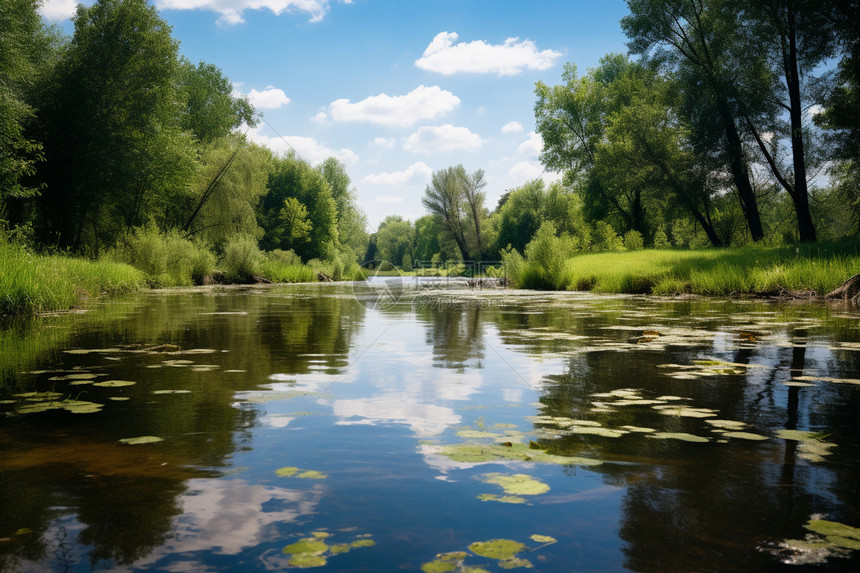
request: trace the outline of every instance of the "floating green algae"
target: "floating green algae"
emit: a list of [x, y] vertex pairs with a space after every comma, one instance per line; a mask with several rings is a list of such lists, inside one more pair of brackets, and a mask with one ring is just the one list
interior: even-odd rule
[[815, 520], [810, 520], [804, 527], [818, 534], [829, 538], [832, 536], [845, 539], [852, 539], [856, 542], [860, 542], [860, 528], [852, 527], [842, 523], [819, 519]]
[[652, 433], [657, 431], [653, 428], [624, 425], [620, 428], [624, 430], [631, 433]]
[[787, 440], [790, 440], [799, 442], [797, 453], [798, 457], [809, 462], [820, 462], [824, 461], [826, 456], [832, 453], [831, 450], [836, 447], [836, 444], [824, 441], [819, 435], [812, 432], [795, 430], [781, 430], [777, 432], [777, 437]]
[[436, 447], [432, 446], [440, 454], [456, 462], [469, 463], [480, 463], [504, 461], [525, 461], [539, 463], [553, 463], [563, 465], [572, 464], [590, 466], [601, 465], [601, 461], [588, 458], [572, 457], [550, 454], [541, 450], [530, 449], [526, 444], [514, 443], [510, 445], [464, 443]]
[[515, 474], [490, 473], [479, 476], [480, 481], [486, 483], [500, 486], [507, 494], [520, 496], [525, 495], [539, 495], [545, 493], [550, 490], [549, 486], [543, 482], [526, 474]]
[[768, 440], [767, 436], [762, 435], [748, 432], [732, 431], [730, 432], [726, 432], [722, 434], [725, 437], [747, 440], [752, 441], [759, 441]]
[[515, 557], [513, 558], [499, 561], [499, 567], [506, 570], [510, 569], [519, 568], [533, 568], [534, 566], [531, 562], [525, 559]]
[[521, 497], [510, 495], [505, 495], [501, 496], [496, 494], [481, 494], [476, 497], [482, 501], [493, 501], [502, 503], [517, 504], [526, 504], [527, 500]]
[[350, 543], [350, 548], [356, 548], [371, 547], [376, 545], [375, 541], [371, 539], [360, 539]]
[[138, 436], [140, 437], [128, 438], [118, 440], [119, 443], [127, 445], [139, 445], [156, 443], [164, 441], [164, 439], [156, 436]]
[[566, 431], [570, 433], [581, 435], [594, 435], [611, 438], [618, 438], [628, 433], [627, 431], [618, 429], [613, 429], [601, 427], [579, 426], [572, 426]]
[[696, 418], [702, 418], [715, 417], [719, 414], [714, 410], [705, 408], [698, 408], [678, 406], [662, 406], [658, 405], [652, 407], [661, 414], [669, 416], [674, 416]]
[[704, 421], [718, 429], [737, 431], [742, 430], [748, 425], [742, 422], [732, 420], [718, 419], [708, 419]]
[[108, 380], [110, 381], [99, 382], [93, 383], [93, 386], [102, 387], [124, 387], [131, 386], [137, 383], [132, 381], [116, 380]]
[[295, 477], [301, 479], [326, 479], [327, 475], [321, 472], [314, 470], [302, 470], [299, 468], [290, 466], [285, 466], [274, 471], [280, 477]]
[[461, 430], [457, 432], [457, 436], [467, 439], [497, 438], [501, 438], [501, 435], [495, 433], [479, 430]]
[[658, 432], [651, 434], [647, 434], [647, 438], [660, 439], [670, 439], [691, 442], [701, 443], [710, 442], [709, 438], [681, 432]]
[[811, 532], [805, 539], [787, 539], [778, 543], [775, 549], [771, 548], [762, 549], [781, 558], [786, 564], [822, 564], [832, 557], [845, 558], [851, 557], [854, 551], [860, 550], [860, 528], [853, 527], [846, 524], [822, 519], [818, 516], [814, 516], [803, 526]]
[[328, 558], [347, 553], [353, 549], [371, 547], [376, 544], [374, 540], [367, 538], [357, 539], [348, 543], [338, 543], [330, 545], [323, 540], [330, 538], [334, 534], [324, 531], [313, 531], [310, 537], [306, 537], [284, 547], [282, 553], [290, 555], [288, 563], [291, 567], [304, 568], [321, 567], [327, 564]]
[[548, 544], [551, 543], [556, 543], [557, 539], [553, 537], [545, 535], [538, 534], [534, 534], [530, 536], [530, 540], [540, 543]]
[[315, 537], [302, 539], [283, 548], [281, 552], [288, 554], [302, 554], [307, 553], [320, 555], [328, 551], [329, 547], [325, 542]]
[[424, 573], [448, 573], [457, 570], [457, 564], [449, 561], [434, 560], [433, 561], [422, 564], [421, 569]]
[[512, 559], [518, 553], [524, 551], [527, 547], [523, 544], [514, 540], [504, 539], [493, 539], [482, 542], [474, 542], [468, 546], [469, 550], [480, 556], [498, 560]]
[[191, 392], [190, 390], [178, 389], [172, 389], [168, 390], [157, 390], [152, 392], [153, 394], [158, 395], [186, 394], [190, 394]]

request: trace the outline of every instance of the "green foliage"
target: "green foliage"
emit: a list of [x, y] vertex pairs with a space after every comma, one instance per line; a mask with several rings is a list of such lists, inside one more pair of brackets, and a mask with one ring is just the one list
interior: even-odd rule
[[520, 275], [520, 285], [527, 288], [564, 290], [566, 288], [564, 270], [567, 259], [576, 252], [575, 243], [568, 235], [556, 236], [556, 230], [553, 222], [545, 222], [538, 230], [531, 242], [525, 248], [525, 260], [526, 264]]
[[33, 254], [21, 246], [11, 244], [0, 238], [0, 315], [22, 315], [55, 310], [64, 310], [83, 303], [86, 299], [104, 294], [111, 294], [135, 290], [143, 286], [143, 273], [128, 265], [103, 261], [92, 261], [64, 256], [41, 256]]
[[230, 238], [225, 245], [221, 262], [223, 269], [228, 280], [240, 282], [247, 282], [260, 273], [260, 269], [265, 260], [265, 256], [259, 248], [256, 239], [247, 235], [237, 234]]
[[616, 251], [624, 249], [623, 239], [617, 235], [615, 229], [605, 221], [600, 220], [593, 223], [593, 229], [591, 233], [592, 243], [591, 247], [593, 251]]
[[78, 5], [74, 36], [58, 67], [39, 117], [44, 130], [46, 163], [40, 174], [47, 187], [39, 199], [42, 238], [49, 243], [97, 254], [101, 246], [112, 244], [116, 238], [166, 211], [166, 206], [179, 202], [192, 178], [194, 154], [191, 137], [183, 133], [177, 121], [181, 99], [176, 80], [179, 69], [178, 42], [171, 37], [169, 26], [146, 0], [103, 0], [91, 6]]
[[576, 290], [591, 290], [602, 292], [671, 294], [688, 293], [707, 295], [724, 295], [743, 293], [779, 293], [789, 291], [813, 291], [822, 296], [836, 288], [853, 275], [860, 266], [858, 243], [854, 240], [816, 246], [784, 247], [764, 247], [759, 245], [736, 248], [695, 250], [646, 250], [637, 252], [589, 254], [572, 258], [567, 262], [563, 282]]
[[22, 179], [35, 173], [36, 164], [40, 158], [41, 144], [25, 132], [34, 115], [32, 96], [32, 85], [37, 76], [39, 68], [50, 51], [48, 36], [37, 10], [39, 2], [32, 0], [4, 0], [0, 5], [0, 70], [0, 207], [7, 198], [18, 198], [31, 195], [36, 190], [23, 183]]
[[183, 57], [178, 71], [179, 88], [184, 100], [184, 105], [181, 111], [180, 124], [183, 130], [193, 133], [194, 137], [201, 142], [209, 142], [227, 136], [231, 131], [244, 123], [252, 127], [256, 125], [257, 121], [253, 107], [246, 97], [234, 97], [232, 83], [217, 66], [201, 61], [196, 66]]
[[623, 240], [624, 248], [629, 251], [633, 251], [642, 250], [644, 247], [644, 240], [642, 235], [640, 232], [633, 230], [629, 230], [624, 236]]
[[205, 278], [211, 275], [215, 265], [215, 256], [205, 245], [182, 237], [178, 231], [160, 232], [155, 226], [135, 228], [132, 233], [108, 254], [108, 258], [130, 264], [144, 273], [147, 281], [152, 286], [185, 286], [195, 284], [202, 284]]
[[[257, 211], [258, 224], [265, 230], [261, 243], [264, 249], [292, 249], [305, 260], [314, 258], [333, 259], [339, 251], [338, 214], [337, 206], [329, 183], [320, 171], [292, 153], [282, 158], [275, 158], [270, 172], [267, 193], [261, 198]], [[291, 205], [296, 208], [296, 202], [304, 206], [310, 226], [309, 235], [310, 240], [294, 239], [286, 232], [288, 223], [282, 216], [296, 214], [296, 209], [288, 209], [286, 201], [290, 198], [294, 199]]]
[[397, 267], [403, 268], [405, 258], [409, 257], [409, 263], [411, 268], [411, 256], [413, 245], [414, 230], [410, 221], [406, 220], [399, 216], [393, 215], [385, 218], [380, 225], [376, 234], [377, 256], [379, 260], [386, 261]]
[[484, 205], [485, 195], [481, 190], [485, 185], [483, 169], [469, 174], [462, 164], [432, 173], [431, 182], [426, 188], [421, 202], [431, 214], [439, 218], [447, 235], [456, 245], [463, 260], [476, 260], [481, 258], [486, 244], [484, 240], [481, 222], [486, 218]]
[[668, 249], [671, 245], [666, 234], [664, 227], [662, 225], [657, 228], [654, 234], [653, 241], [653, 245], [655, 249]]

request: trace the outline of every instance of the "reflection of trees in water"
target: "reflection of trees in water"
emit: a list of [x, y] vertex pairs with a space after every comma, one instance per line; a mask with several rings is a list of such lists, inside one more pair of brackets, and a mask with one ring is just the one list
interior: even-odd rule
[[[45, 355], [53, 358], [43, 368], [85, 367], [110, 374], [110, 378], [137, 381], [136, 385], [122, 389], [127, 402], [109, 402], [114, 390], [85, 386], [71, 387], [85, 399], [106, 404], [102, 412], [84, 417], [57, 411], [0, 420], [0, 478], [1, 536], [12, 540], [0, 544], [0, 571], [15, 571], [22, 560], [56, 564], [79, 558], [80, 544], [88, 546], [91, 567], [102, 560], [122, 565], [133, 563], [164, 543], [173, 526], [173, 518], [183, 512], [177, 501], [189, 479], [212, 475], [249, 439], [259, 411], [233, 406], [235, 392], [255, 389], [273, 373], [302, 374], [311, 370], [312, 361], [334, 370], [344, 368], [353, 337], [363, 322], [364, 308], [348, 299], [315, 297], [296, 298], [255, 294], [225, 296], [214, 292], [206, 295], [159, 295], [142, 297], [135, 306], [122, 305], [123, 320], [108, 312], [103, 322], [91, 316], [65, 317], [70, 334], [50, 340], [61, 348], [47, 348], [41, 331], [20, 332], [22, 349], [32, 345], [25, 337], [38, 338]], [[161, 354], [117, 353], [113, 362], [101, 354], [71, 355], [60, 353], [71, 342], [76, 348], [107, 348], [133, 344], [132, 349], [164, 344], [218, 350], [214, 354], [173, 356]], [[187, 358], [202, 364], [218, 364], [221, 368], [204, 372], [160, 366], [162, 359]], [[139, 435], [159, 435], [167, 440], [154, 446], [121, 446], [116, 440]], [[82, 525], [76, 540], [57, 537], [65, 530], [56, 520], [64, 515], [73, 515]], [[24, 377], [12, 381], [14, 388], [45, 390], [50, 382], [40, 378]], [[185, 389], [189, 394], [152, 395], [154, 389]], [[29, 528], [33, 533], [14, 535], [21, 528]]]
[[433, 350], [434, 364], [443, 368], [463, 369], [467, 367], [481, 368], [485, 350], [483, 309], [476, 307], [448, 307], [439, 309], [427, 308], [416, 310], [418, 317], [427, 327], [426, 338], [428, 344], [432, 345]]
[[751, 431], [772, 434], [781, 429], [801, 427], [838, 433], [827, 441], [838, 441], [839, 465], [832, 468], [825, 463], [810, 464], [796, 460], [797, 442], [784, 440], [699, 444], [649, 439], [632, 433], [618, 439], [574, 435], [541, 440], [552, 452], [582, 455], [634, 465], [607, 464], [589, 469], [604, 474], [605, 483], [625, 486], [619, 535], [624, 540], [625, 566], [634, 571], [686, 571], [713, 568], [723, 571], [775, 570], [783, 566], [771, 555], [757, 551], [756, 547], [772, 539], [804, 537], [803, 525], [813, 513], [825, 513], [837, 520], [858, 505], [858, 469], [847, 462], [857, 450], [856, 434], [856, 387], [822, 383], [813, 388], [784, 387], [783, 383], [814, 369], [834, 377], [857, 377], [858, 362], [833, 361], [833, 356], [845, 353], [818, 348], [818, 358], [828, 362], [809, 364], [805, 330], [796, 330], [787, 348], [742, 344], [730, 351], [727, 359], [739, 364], [767, 366], [749, 369], [739, 375], [723, 375], [691, 380], [671, 380], [659, 366], [666, 363], [688, 364], [701, 354], [714, 354], [715, 348], [672, 348], [660, 353], [631, 350], [593, 351], [572, 357], [564, 374], [546, 377], [540, 414], [596, 420], [611, 428], [629, 424], [707, 436], [709, 426], [698, 419], [667, 417], [643, 409], [618, 408], [612, 413], [592, 413], [591, 394], [623, 388], [643, 388], [645, 397], [672, 394], [692, 398], [690, 405], [718, 410], [720, 418], [748, 422]]

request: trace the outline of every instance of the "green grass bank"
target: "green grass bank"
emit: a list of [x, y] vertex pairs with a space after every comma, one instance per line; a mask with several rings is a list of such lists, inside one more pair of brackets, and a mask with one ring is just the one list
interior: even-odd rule
[[585, 254], [553, 261], [552, 255], [536, 261], [528, 258], [510, 266], [515, 284], [525, 288], [590, 291], [604, 293], [647, 293], [661, 295], [688, 294], [709, 295], [768, 295], [789, 293], [822, 296], [834, 290], [855, 274], [860, 273], [860, 239], [841, 242], [779, 247], [751, 246], [735, 248], [691, 250], [644, 250]]
[[134, 291], [145, 285], [144, 274], [130, 265], [102, 260], [94, 261], [59, 255], [43, 256], [35, 255], [16, 245], [0, 242], [0, 315], [23, 315], [71, 308], [94, 296]]

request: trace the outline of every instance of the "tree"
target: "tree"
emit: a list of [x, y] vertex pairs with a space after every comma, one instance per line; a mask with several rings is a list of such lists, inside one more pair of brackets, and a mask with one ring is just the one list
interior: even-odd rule
[[545, 146], [540, 159], [549, 169], [564, 172], [567, 185], [577, 185], [582, 189], [586, 202], [586, 209], [592, 219], [602, 219], [611, 216], [620, 217], [619, 227], [643, 231], [645, 222], [641, 187], [619, 179], [609, 186], [609, 181], [600, 178], [594, 170], [597, 148], [605, 138], [606, 119], [612, 112], [628, 105], [629, 99], [623, 79], [639, 73], [638, 67], [622, 55], [607, 55], [602, 58], [599, 66], [582, 77], [577, 77], [577, 67], [568, 63], [562, 76], [564, 84], [550, 87], [539, 81], [536, 85], [537, 102], [535, 106], [536, 130], [543, 138]]
[[368, 245], [367, 222], [367, 216], [357, 203], [357, 194], [355, 188], [351, 187], [351, 181], [342, 162], [333, 157], [328, 157], [319, 167], [320, 172], [329, 184], [333, 198], [337, 206], [338, 232], [342, 245], [350, 251], [350, 256], [357, 261], [366, 250]]
[[396, 215], [392, 215], [385, 218], [378, 228], [377, 235], [377, 258], [398, 267], [403, 267], [408, 257], [408, 261], [411, 266], [414, 232], [411, 222]]
[[193, 174], [193, 150], [191, 138], [182, 133], [177, 121], [181, 99], [177, 90], [178, 44], [171, 36], [171, 29], [146, 0], [101, 0], [90, 7], [79, 5], [74, 19], [75, 33], [58, 69], [50, 99], [40, 115], [40, 127], [44, 132], [46, 165], [41, 172], [46, 188], [40, 199], [43, 241], [97, 254], [100, 245], [113, 243], [119, 235], [165, 212], [175, 199], [184, 195]]
[[26, 131], [34, 117], [32, 90], [41, 69], [56, 51], [37, 11], [40, 2], [36, 0], [4, 0], [0, 5], [0, 60], [0, 209], [6, 199], [32, 196], [36, 190], [24, 180], [35, 173], [36, 165], [41, 158], [42, 144]]
[[[742, 38], [736, 58], [745, 58], [751, 49], [760, 50], [764, 44], [767, 64], [764, 74], [754, 66], [740, 66], [751, 85], [759, 98], [770, 104], [755, 117], [745, 116], [746, 123], [774, 177], [791, 198], [795, 206], [800, 241], [814, 242], [817, 238], [810, 210], [808, 183], [808, 127], [803, 124], [811, 95], [809, 85], [815, 83], [814, 69], [834, 53], [836, 46], [835, 35], [823, 32], [833, 19], [833, 7], [830, 3], [804, 0], [766, 0], [752, 4], [735, 1], [729, 4], [741, 14]], [[779, 164], [779, 158], [762, 135], [758, 122], [763, 122], [770, 133], [784, 133], [791, 146], [791, 168]]]
[[743, 61], [733, 57], [731, 49], [737, 42], [738, 18], [718, 0], [627, 0], [631, 14], [622, 19], [622, 28], [631, 40], [628, 45], [632, 53], [648, 55], [655, 51], [654, 59], [680, 78], [686, 100], [685, 109], [693, 138], [698, 141], [698, 149], [703, 155], [719, 145], [730, 172], [753, 240], [761, 240], [764, 236], [756, 195], [751, 182], [749, 169], [738, 124], [740, 118], [751, 110], [740, 107], [757, 101], [739, 92], [739, 67], [754, 66], [757, 52], [747, 52]]
[[179, 88], [184, 101], [181, 111], [180, 122], [183, 130], [191, 132], [197, 140], [206, 143], [224, 137], [244, 123], [252, 127], [257, 124], [255, 110], [246, 97], [234, 97], [232, 83], [217, 66], [201, 61], [196, 66], [183, 57], [179, 67]]
[[432, 173], [431, 184], [426, 187], [422, 203], [432, 214], [439, 217], [450, 236], [457, 245], [463, 260], [473, 260], [481, 258], [485, 246], [482, 235], [481, 222], [487, 216], [484, 207], [485, 194], [481, 191], [486, 186], [483, 169], [469, 174], [462, 164]]
[[[264, 249], [271, 250], [278, 248], [285, 250], [292, 248], [304, 260], [316, 258], [329, 260], [336, 256], [340, 245], [337, 223], [337, 205], [332, 195], [330, 185], [319, 169], [315, 168], [292, 152], [284, 157], [273, 159], [272, 166], [269, 176], [267, 192], [261, 199], [257, 209], [257, 219], [264, 232], [261, 242]], [[310, 232], [310, 240], [301, 245], [291, 245], [289, 236], [285, 235], [281, 214], [288, 198], [293, 198], [305, 207], [311, 227]]]

